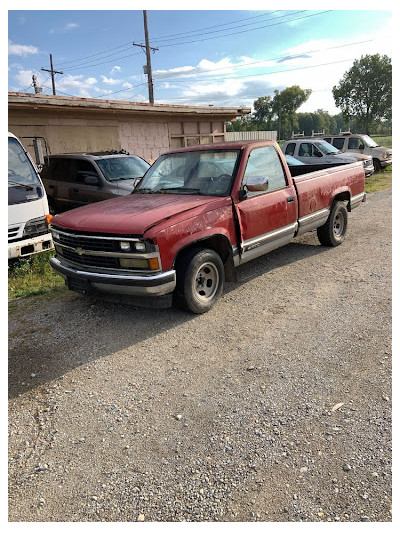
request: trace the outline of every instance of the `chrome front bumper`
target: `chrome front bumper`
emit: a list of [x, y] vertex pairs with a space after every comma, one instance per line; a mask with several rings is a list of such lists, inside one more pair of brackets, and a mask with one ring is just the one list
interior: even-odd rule
[[[106, 293], [111, 293], [130, 296], [148, 296], [153, 297], [162, 296], [173, 292], [176, 285], [176, 272], [174, 270], [152, 274], [134, 274], [110, 273], [88, 272], [63, 261], [56, 256], [50, 259], [50, 264], [56, 271], [66, 278], [67, 284], [72, 290], [77, 290], [83, 292], [99, 291]], [[74, 287], [74, 281], [79, 282]]]

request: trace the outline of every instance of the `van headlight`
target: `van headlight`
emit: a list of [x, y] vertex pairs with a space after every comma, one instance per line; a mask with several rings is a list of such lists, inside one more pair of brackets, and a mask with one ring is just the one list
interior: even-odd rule
[[45, 216], [43, 217], [37, 218], [29, 220], [26, 224], [23, 232], [23, 236], [27, 237], [31, 237], [41, 235], [49, 232], [48, 227], [47, 221]]

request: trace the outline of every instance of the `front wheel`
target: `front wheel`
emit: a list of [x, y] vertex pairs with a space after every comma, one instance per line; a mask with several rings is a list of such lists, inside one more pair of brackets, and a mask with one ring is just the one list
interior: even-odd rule
[[317, 235], [321, 244], [327, 246], [337, 246], [343, 242], [347, 229], [347, 210], [345, 204], [342, 202], [336, 202], [332, 208], [328, 219], [325, 224], [317, 229]]
[[214, 250], [197, 248], [188, 251], [181, 257], [177, 271], [177, 293], [178, 303], [187, 310], [196, 314], [200, 314], [208, 311], [214, 305], [221, 295], [223, 290], [225, 277], [224, 274], [224, 267], [220, 257]]

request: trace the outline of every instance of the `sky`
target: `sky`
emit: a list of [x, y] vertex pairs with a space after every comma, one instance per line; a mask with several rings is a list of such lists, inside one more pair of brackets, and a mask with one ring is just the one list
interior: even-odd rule
[[[285, 10], [274, 9], [263, 10], [267, 2], [250, 2], [248, 11], [224, 8], [235, 3], [219, 2], [217, 11], [207, 0], [201, 3], [203, 10], [179, 9], [180, 4], [168, 3], [171, 9], [165, 11], [161, 2], [128, 3], [120, 0], [117, 10], [94, 10], [91, 6], [99, 6], [98, 2], [69, 2], [70, 10], [45, 9], [55, 4], [43, 1], [41, 10], [31, 10], [32, 3], [20, 1], [18, 10], [8, 9], [8, 91], [34, 93], [32, 75], [44, 94], [52, 94], [51, 73], [42, 69], [50, 69], [50, 53], [53, 60], [53, 68], [61, 73], [55, 75], [56, 93], [60, 95], [140, 102], [149, 102], [147, 79], [143, 68], [146, 63], [145, 49], [141, 46], [145, 43], [143, 9], [147, 11], [150, 46], [154, 48], [151, 54], [155, 103], [185, 105], [250, 107], [258, 97], [271, 95], [293, 85], [312, 90], [312, 94], [298, 111], [311, 112], [322, 109], [333, 115], [341, 111], [335, 107], [332, 90], [357, 59], [364, 55], [377, 53], [391, 57], [392, 12], [386, 3], [387, 10], [349, 10], [340, 7], [341, 2], [307, 2], [307, 8], [301, 9], [298, 2], [285, 3]], [[141, 9], [131, 10], [132, 5]]]

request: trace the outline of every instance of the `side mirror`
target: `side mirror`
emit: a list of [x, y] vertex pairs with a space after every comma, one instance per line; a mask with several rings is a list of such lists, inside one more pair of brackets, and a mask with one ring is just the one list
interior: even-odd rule
[[364, 148], [365, 150], [365, 146], [364, 143], [362, 143], [359, 145], [359, 149], [363, 150]]
[[314, 154], [316, 157], [323, 157], [323, 155], [320, 151], [316, 150]]
[[33, 141], [33, 145], [35, 154], [35, 158], [37, 166], [43, 167], [44, 163], [45, 164], [43, 152], [42, 144], [40, 140], [34, 137]]
[[269, 181], [267, 176], [250, 176], [247, 181], [246, 186], [248, 192], [257, 192], [268, 191]]
[[101, 184], [100, 183], [98, 176], [94, 174], [96, 173], [91, 174], [87, 173], [83, 173], [83, 183], [87, 185], [97, 186]]

